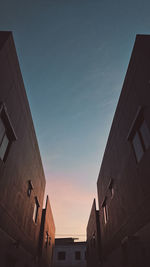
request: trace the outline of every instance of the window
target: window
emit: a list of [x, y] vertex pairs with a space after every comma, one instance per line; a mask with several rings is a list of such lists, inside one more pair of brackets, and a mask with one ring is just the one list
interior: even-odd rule
[[102, 205], [103, 210], [104, 222], [106, 224], [108, 220], [108, 209], [106, 201], [106, 197]]
[[145, 152], [150, 146], [150, 132], [144, 118], [143, 109], [142, 107], [139, 107], [135, 118], [132, 124], [127, 138], [131, 143], [135, 156], [137, 162], [141, 162], [140, 161], [143, 156]]
[[144, 153], [143, 147], [141, 142], [140, 137], [138, 132], [137, 131], [133, 137], [132, 142], [132, 143], [134, 150], [137, 162], [139, 162], [142, 157]]
[[49, 237], [48, 232], [46, 232], [45, 245], [46, 248], [48, 244], [48, 239]]
[[14, 131], [11, 124], [6, 108], [4, 104], [0, 103], [0, 159], [5, 162], [10, 148], [12, 142], [17, 139]]
[[80, 260], [81, 258], [81, 252], [79, 251], [75, 251], [75, 260]]
[[51, 238], [48, 233], [48, 231], [46, 231], [45, 243], [45, 247], [47, 247], [49, 245], [50, 247], [51, 243]]
[[96, 236], [94, 231], [92, 238], [93, 242], [93, 248], [97, 247], [96, 246]]
[[107, 223], [108, 219], [108, 211], [106, 203], [104, 207], [103, 205], [104, 218], [105, 225]]
[[58, 260], [65, 260], [66, 258], [66, 252], [62, 251], [59, 251], [58, 254]]
[[0, 119], [0, 159], [3, 160], [4, 160], [4, 157], [6, 153], [9, 143], [9, 141], [8, 136], [7, 136], [5, 127], [3, 122], [1, 118]]
[[39, 206], [40, 206], [38, 201], [37, 198], [38, 197], [35, 197], [35, 201], [33, 215], [33, 220], [36, 224], [37, 222], [38, 214]]
[[145, 121], [144, 119], [139, 126], [136, 130], [136, 131], [133, 136], [131, 140], [134, 151], [136, 158], [137, 162], [139, 162], [143, 156], [145, 151], [149, 148], [150, 144], [150, 133]]
[[108, 186], [111, 198], [113, 198], [114, 194], [114, 186], [112, 178], [110, 181], [109, 188]]
[[33, 186], [31, 180], [28, 180], [28, 185], [27, 194], [29, 198], [33, 189]]

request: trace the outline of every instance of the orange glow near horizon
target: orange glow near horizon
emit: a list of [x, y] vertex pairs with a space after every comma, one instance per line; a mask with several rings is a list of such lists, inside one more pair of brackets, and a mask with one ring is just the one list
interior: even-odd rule
[[52, 176], [51, 175], [47, 177], [46, 192], [49, 195], [55, 224], [56, 230], [56, 238], [61, 237], [75, 237], [79, 238], [79, 241], [86, 241], [86, 228], [91, 207], [94, 196], [92, 190], [87, 192], [87, 189], [82, 187], [74, 181], [67, 178], [63, 175], [61, 175], [61, 180], [58, 174], [58, 177], [48, 178]]

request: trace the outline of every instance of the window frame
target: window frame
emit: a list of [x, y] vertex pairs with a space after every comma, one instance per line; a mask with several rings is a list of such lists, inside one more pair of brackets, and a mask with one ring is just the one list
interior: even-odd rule
[[106, 203], [103, 207], [103, 212], [104, 220], [105, 226], [107, 224], [108, 220], [108, 208]]
[[35, 202], [34, 203], [33, 215], [32, 219], [33, 217], [33, 221], [36, 225], [37, 224], [38, 218], [39, 207], [40, 207], [37, 197], [34, 198]]
[[33, 185], [31, 180], [28, 180], [28, 185], [27, 192], [27, 196], [30, 198], [33, 188]]
[[110, 191], [111, 199], [114, 197], [115, 190], [114, 192], [114, 180], [112, 179], [111, 178], [108, 186], [109, 193]]
[[48, 231], [46, 231], [45, 242], [45, 246], [47, 249], [49, 237]]
[[108, 215], [108, 207], [107, 202], [107, 198], [106, 196], [102, 204], [103, 212], [103, 217], [105, 226], [106, 225], [108, 221], [109, 216]]
[[[137, 129], [131, 140], [132, 147], [134, 152], [135, 158], [137, 163], [139, 163], [142, 158], [143, 157], [146, 150], [145, 150], [142, 138], [139, 132], [139, 129]], [[136, 145], [139, 145], [141, 151], [141, 155], [139, 154], [136, 148]], [[137, 139], [137, 144], [133, 142]]]
[[93, 247], [95, 250], [96, 244], [96, 235], [94, 230], [92, 237], [93, 243]]
[[6, 148], [3, 156], [1, 158], [0, 156], [0, 161], [5, 163], [6, 160], [11, 146], [13, 142], [17, 140], [17, 137], [13, 127], [11, 123], [11, 121], [7, 111], [6, 105], [2, 102], [0, 102], [0, 120], [1, 120], [4, 127], [4, 132], [1, 140], [0, 141], [0, 149], [3, 143], [3, 141], [5, 137], [6, 136], [8, 140], [8, 145], [7, 143]]
[[4, 161], [5, 156], [9, 147], [10, 141], [6, 132], [6, 128], [4, 124], [2, 119], [1, 118], [0, 116], [0, 121], [4, 129], [4, 130], [1, 137], [0, 144], [0, 158], [3, 162]]
[[[147, 147], [146, 142], [144, 139], [144, 135], [141, 130], [142, 126], [145, 125], [147, 130], [149, 134], [149, 140], [150, 138], [150, 130], [148, 126], [144, 117], [143, 107], [140, 106], [137, 111], [136, 115], [133, 121], [128, 134], [127, 139], [130, 143], [133, 151], [136, 162], [137, 163], [139, 163], [143, 157], [146, 151], [150, 148], [150, 143]], [[138, 145], [141, 151], [141, 155], [139, 154], [138, 153]], [[136, 148], [137, 145], [137, 150]], [[136, 140], [137, 138], [137, 142]], [[139, 142], [139, 146], [138, 144]]]

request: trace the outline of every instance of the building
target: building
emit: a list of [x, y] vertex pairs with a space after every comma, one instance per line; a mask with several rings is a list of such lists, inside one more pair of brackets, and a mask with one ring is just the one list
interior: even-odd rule
[[101, 236], [102, 255], [103, 261], [103, 267], [122, 267], [120, 266], [137, 267], [150, 266], [150, 257], [149, 253], [150, 249], [150, 170], [149, 166], [150, 158], [150, 35], [137, 35], [124, 83], [113, 121], [106, 147], [97, 183], [100, 214]]
[[39, 249], [40, 259], [40, 266], [43, 267], [43, 266], [46, 267], [52, 266], [52, 262], [54, 246], [55, 242], [55, 226], [50, 204], [48, 196], [47, 196], [45, 208], [43, 209], [42, 214], [41, 226], [40, 235]]
[[53, 263], [53, 267], [86, 267], [86, 242], [74, 242], [75, 239], [73, 238], [60, 238], [56, 239], [55, 240], [55, 245]]
[[101, 259], [100, 250], [101, 252], [100, 243], [100, 227], [99, 216], [99, 212], [100, 211], [96, 210], [96, 203], [95, 199], [94, 199], [88, 223], [87, 228], [87, 263], [87, 267], [100, 267], [101, 265]]
[[21, 73], [18, 61], [12, 34], [11, 32], [0, 32], [0, 249], [0, 266], [5, 267], [29, 267], [38, 266], [39, 256], [39, 238], [41, 223], [43, 201], [46, 183], [41, 160], [39, 149], [28, 102]]

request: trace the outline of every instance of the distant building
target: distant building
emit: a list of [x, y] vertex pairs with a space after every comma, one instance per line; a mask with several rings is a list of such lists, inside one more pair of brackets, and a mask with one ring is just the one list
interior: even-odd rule
[[53, 267], [86, 267], [86, 242], [74, 242], [74, 239], [72, 238], [60, 238], [56, 239], [55, 240], [55, 245], [53, 263]]
[[40, 237], [39, 249], [40, 251], [40, 266], [43, 267], [43, 266], [46, 267], [52, 266], [52, 261], [54, 248], [55, 240], [55, 227], [52, 213], [49, 200], [47, 196], [45, 209], [43, 209], [42, 216], [41, 224]]
[[[41, 222], [43, 202], [45, 187], [45, 180], [39, 149], [30, 110], [17, 57], [15, 46], [11, 32], [0, 32], [0, 249], [0, 266], [5, 267], [37, 267], [39, 259], [39, 238]], [[48, 223], [46, 218], [46, 225]]]
[[100, 225], [99, 216], [99, 212], [100, 211], [96, 210], [96, 203], [95, 199], [94, 199], [90, 215], [87, 227], [87, 267], [100, 267], [101, 265], [101, 258], [100, 251], [101, 253], [100, 242]]
[[137, 35], [131, 58], [116, 111], [109, 136], [103, 159], [97, 184], [100, 213], [101, 237], [102, 254], [103, 262], [103, 267], [120, 267], [124, 266], [131, 267], [139, 267], [150, 266], [150, 257], [149, 253], [150, 249], [150, 36], [146, 35]]

